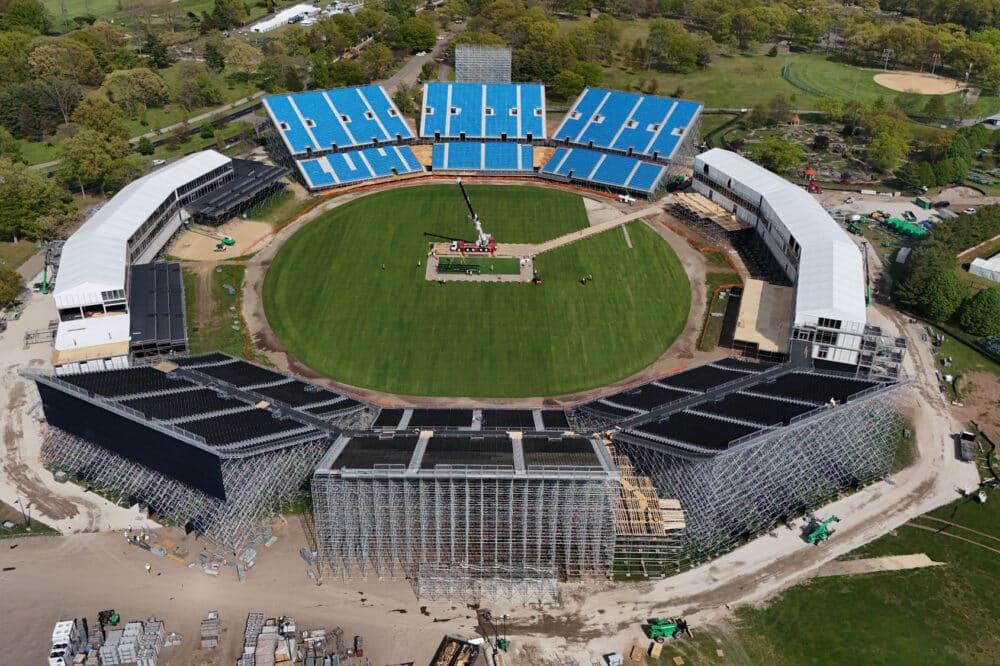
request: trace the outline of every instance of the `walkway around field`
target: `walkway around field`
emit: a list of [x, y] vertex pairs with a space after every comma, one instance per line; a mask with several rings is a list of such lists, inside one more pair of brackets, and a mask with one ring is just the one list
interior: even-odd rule
[[835, 561], [821, 568], [817, 573], [816, 577], [824, 577], [861, 574], [879, 572], [904, 570], [937, 566], [941, 566], [946, 563], [933, 561], [924, 552], [919, 554], [899, 555], [868, 558], [844, 561]]
[[504, 244], [498, 244], [498, 254], [503, 256], [534, 257], [545, 252], [565, 246], [591, 236], [599, 234], [632, 221], [663, 212], [664, 204], [668, 202], [665, 198], [660, 204], [652, 206], [597, 224], [585, 228], [538, 244], [520, 244], [516, 243]]

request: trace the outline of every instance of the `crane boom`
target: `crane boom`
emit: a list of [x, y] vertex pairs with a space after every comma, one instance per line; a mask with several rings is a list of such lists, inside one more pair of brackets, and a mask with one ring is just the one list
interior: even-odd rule
[[478, 220], [478, 216], [475, 212], [473, 206], [469, 197], [460, 177], [457, 180], [470, 214], [470, 219], [474, 220]]
[[469, 217], [475, 228], [477, 235], [477, 239], [475, 244], [479, 251], [488, 251], [492, 252], [495, 247], [492, 236], [483, 230], [480, 220], [473, 207], [470, 199], [463, 185], [461, 178], [457, 178], [457, 182], [461, 190], [469, 211]]

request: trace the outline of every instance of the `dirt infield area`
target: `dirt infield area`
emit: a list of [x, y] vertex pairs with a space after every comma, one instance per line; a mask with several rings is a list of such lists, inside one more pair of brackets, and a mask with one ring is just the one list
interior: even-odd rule
[[914, 92], [927, 95], [941, 95], [953, 93], [963, 88], [965, 84], [957, 80], [925, 73], [902, 72], [904, 73], [881, 73], [874, 76], [874, 80], [877, 84], [895, 91], [904, 92]]
[[[228, 246], [224, 252], [215, 252], [219, 240], [194, 231], [183, 231], [169, 247], [166, 252], [168, 256], [183, 260], [212, 261], [236, 257], [248, 249], [254, 241], [268, 233], [272, 227], [268, 222], [237, 219], [219, 226], [217, 231], [232, 238], [236, 243], [232, 246]], [[264, 245], [258, 244], [255, 249], [260, 249]]]

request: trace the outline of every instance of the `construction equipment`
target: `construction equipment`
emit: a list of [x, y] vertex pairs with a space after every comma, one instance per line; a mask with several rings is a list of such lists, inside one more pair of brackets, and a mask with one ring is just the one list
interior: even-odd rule
[[112, 609], [100, 611], [98, 615], [99, 622], [101, 626], [114, 626], [118, 625], [120, 618], [119, 614]]
[[462, 240], [452, 242], [451, 247], [452, 251], [467, 252], [483, 252], [494, 253], [496, 250], [496, 244], [492, 236], [483, 230], [481, 222], [472, 205], [469, 197], [460, 178], [458, 178], [457, 182], [460, 188], [469, 212], [469, 219], [473, 224], [477, 234], [477, 238], [475, 242], [471, 243]]
[[812, 545], [816, 545], [821, 542], [826, 541], [833, 532], [830, 528], [831, 523], [838, 522], [841, 520], [836, 516], [832, 516], [821, 523], [816, 517], [812, 517], [809, 527], [810, 531], [807, 537], [808, 542]]
[[687, 622], [681, 618], [674, 619], [650, 619], [647, 633], [649, 638], [659, 643], [663, 643], [668, 638], [679, 638], [685, 634], [690, 635], [690, 633]]
[[862, 235], [862, 228], [856, 223], [852, 222], [848, 224], [847, 229], [848, 232], [857, 235]]
[[235, 240], [227, 235], [220, 233], [199, 225], [194, 224], [186, 220], [185, 225], [189, 231], [200, 234], [219, 241], [226, 246], [231, 246], [235, 244]]
[[808, 180], [807, 191], [813, 194], [822, 194], [823, 190], [822, 186], [815, 180]]

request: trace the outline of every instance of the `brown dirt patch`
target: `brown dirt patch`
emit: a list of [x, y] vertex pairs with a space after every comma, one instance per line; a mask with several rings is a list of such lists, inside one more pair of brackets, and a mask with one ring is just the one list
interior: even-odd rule
[[992, 437], [1000, 435], [1000, 378], [987, 371], [974, 371], [965, 373], [959, 380], [957, 387], [961, 396], [962, 407], [953, 406], [954, 414], [964, 422], [975, 421]]
[[895, 91], [904, 92], [914, 92], [927, 95], [941, 95], [953, 93], [965, 87], [966, 85], [954, 79], [923, 73], [902, 72], [900, 73], [881, 73], [874, 76], [874, 80], [877, 84]]
[[[205, 261], [219, 261], [236, 257], [249, 249], [252, 244], [271, 230], [271, 224], [265, 221], [243, 220], [233, 220], [218, 227], [218, 232], [233, 238], [235, 244], [226, 248], [225, 252], [214, 252], [219, 240], [193, 231], [183, 231], [167, 249], [166, 254], [182, 260]], [[264, 241], [253, 249], [258, 250], [268, 241]]]

